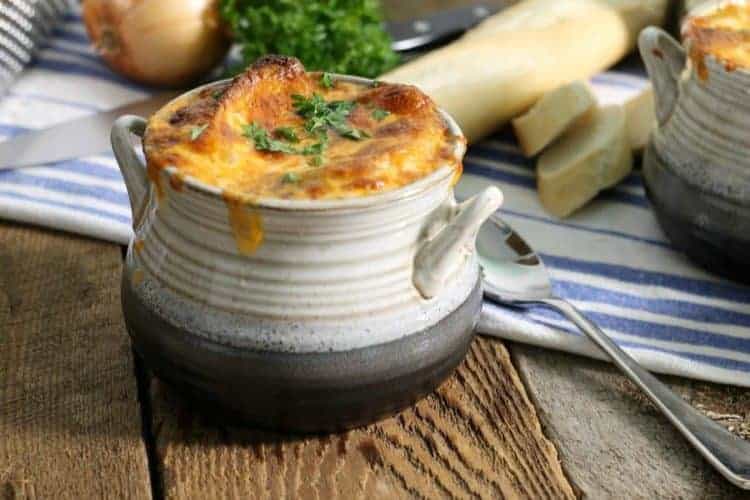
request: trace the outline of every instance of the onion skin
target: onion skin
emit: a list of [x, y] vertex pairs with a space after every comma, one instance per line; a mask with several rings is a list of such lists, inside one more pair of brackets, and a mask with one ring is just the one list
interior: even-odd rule
[[89, 35], [97, 51], [113, 70], [135, 81], [149, 85], [167, 87], [178, 87], [188, 85], [217, 65], [225, 55], [229, 45], [219, 14], [217, 0], [83, 0], [83, 18]]

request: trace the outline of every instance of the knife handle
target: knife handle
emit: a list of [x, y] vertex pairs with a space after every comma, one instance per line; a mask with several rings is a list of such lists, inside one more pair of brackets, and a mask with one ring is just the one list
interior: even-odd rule
[[145, 162], [136, 152], [133, 137], [136, 136], [142, 139], [146, 128], [147, 121], [139, 116], [131, 115], [125, 115], [116, 120], [111, 131], [111, 139], [113, 151], [125, 182], [131, 206], [133, 229], [137, 228], [145, 211], [149, 182]]

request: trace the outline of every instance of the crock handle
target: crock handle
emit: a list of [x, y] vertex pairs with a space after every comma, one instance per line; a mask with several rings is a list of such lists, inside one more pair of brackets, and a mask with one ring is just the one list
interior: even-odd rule
[[142, 117], [131, 115], [125, 115], [116, 120], [111, 131], [111, 138], [112, 148], [125, 182], [131, 207], [133, 228], [137, 228], [145, 206], [146, 197], [149, 186], [147, 175], [146, 166], [142, 160], [136, 153], [133, 140], [133, 135], [143, 138], [147, 122]]
[[415, 287], [424, 298], [428, 299], [437, 295], [443, 287], [445, 281], [463, 261], [464, 257], [474, 250], [477, 232], [484, 221], [499, 208], [503, 201], [503, 194], [497, 187], [491, 186], [467, 201], [452, 207], [450, 219], [437, 235], [425, 242], [418, 251], [414, 261], [413, 282]]
[[650, 26], [641, 31], [638, 42], [640, 52], [655, 91], [656, 117], [660, 126], [665, 124], [672, 115], [679, 96], [679, 79], [686, 63], [686, 53], [682, 46], [663, 30], [654, 26]]

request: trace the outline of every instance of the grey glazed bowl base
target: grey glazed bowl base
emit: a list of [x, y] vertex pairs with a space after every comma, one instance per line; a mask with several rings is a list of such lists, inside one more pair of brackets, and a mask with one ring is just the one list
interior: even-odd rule
[[432, 327], [391, 342], [350, 351], [304, 354], [254, 351], [220, 344], [173, 326], [146, 307], [123, 279], [122, 300], [126, 325], [137, 353], [157, 376], [213, 413], [217, 411], [235, 421], [275, 430], [298, 432], [334, 432], [364, 425], [394, 414], [430, 393], [452, 373], [467, 353], [481, 309], [482, 292], [479, 280], [465, 302]]
[[[653, 144], [649, 144], [644, 155], [643, 166], [646, 191], [660, 226], [674, 246], [707, 270], [734, 280], [750, 283], [750, 205], [740, 205], [713, 193], [697, 188], [676, 173], [657, 152]], [[702, 225], [695, 221], [705, 221]]]

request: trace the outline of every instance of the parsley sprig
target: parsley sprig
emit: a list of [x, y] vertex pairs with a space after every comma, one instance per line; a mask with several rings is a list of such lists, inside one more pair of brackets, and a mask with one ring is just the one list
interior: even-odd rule
[[379, 2], [375, 0], [219, 0], [220, 11], [241, 49], [243, 61], [238, 70], [265, 54], [278, 54], [298, 57], [308, 70], [374, 77], [384, 73], [398, 63], [399, 57], [391, 48], [391, 41], [382, 24], [383, 20]]

